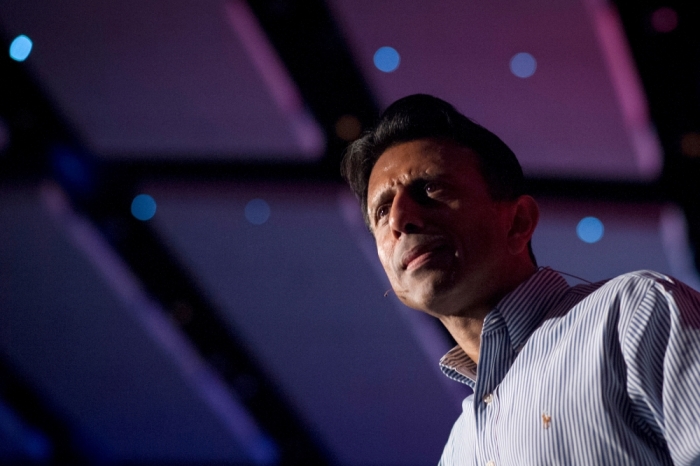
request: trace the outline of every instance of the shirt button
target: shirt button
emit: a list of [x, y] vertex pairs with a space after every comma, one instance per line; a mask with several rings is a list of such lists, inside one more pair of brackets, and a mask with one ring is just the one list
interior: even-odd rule
[[[483, 397], [483, 402], [487, 404], [488, 406], [493, 400], [493, 395], [489, 393]], [[489, 465], [492, 463], [486, 463]]]
[[491, 460], [492, 461], [488, 461], [486, 464], [486, 466], [495, 466], [495, 461]]

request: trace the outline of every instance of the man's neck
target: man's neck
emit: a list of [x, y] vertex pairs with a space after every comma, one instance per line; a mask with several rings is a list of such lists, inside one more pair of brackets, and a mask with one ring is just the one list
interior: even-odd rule
[[532, 265], [518, 274], [513, 276], [511, 281], [492, 298], [491, 302], [479, 309], [476, 309], [462, 315], [453, 315], [441, 316], [440, 320], [450, 333], [457, 343], [476, 365], [479, 361], [480, 343], [485, 317], [505, 296], [531, 277], [537, 270], [536, 266]]
[[481, 335], [483, 327], [484, 318], [475, 318], [455, 316], [445, 316], [440, 319], [443, 324], [447, 329], [460, 347], [469, 357], [473, 361], [478, 364], [479, 356]]

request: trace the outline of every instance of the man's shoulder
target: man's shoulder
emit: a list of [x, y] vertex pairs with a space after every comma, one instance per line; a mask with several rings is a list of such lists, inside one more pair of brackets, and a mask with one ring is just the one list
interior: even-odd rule
[[632, 291], [645, 292], [652, 292], [670, 293], [675, 296], [680, 294], [684, 295], [699, 296], [697, 291], [685, 283], [672, 276], [655, 271], [643, 269], [622, 274], [618, 276], [603, 282], [603, 287], [616, 288], [621, 291], [634, 292]]
[[646, 283], [655, 283], [668, 284], [672, 285], [680, 282], [671, 276], [656, 271], [645, 269], [624, 273], [607, 281], [636, 282], [641, 284]]
[[686, 284], [672, 276], [651, 270], [644, 269], [625, 273], [612, 278], [595, 283], [575, 286], [570, 291], [583, 295], [581, 304], [592, 306], [603, 303], [615, 303], [629, 310], [635, 309], [643, 302], [654, 304], [662, 301], [673, 306], [679, 302], [697, 307], [700, 302], [700, 294], [695, 290]]
[[690, 289], [687, 285], [673, 277], [656, 271], [645, 269], [620, 274], [615, 277], [607, 279], [594, 283], [573, 287], [574, 290], [579, 290], [583, 292], [587, 292], [599, 291], [608, 293], [614, 290], [621, 291], [647, 291], [653, 288], [662, 289], [687, 288]]

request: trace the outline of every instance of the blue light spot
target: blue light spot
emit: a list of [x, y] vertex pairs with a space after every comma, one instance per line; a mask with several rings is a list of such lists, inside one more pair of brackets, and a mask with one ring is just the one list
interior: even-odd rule
[[23, 453], [27, 456], [30, 464], [34, 464], [34, 462], [46, 464], [52, 452], [52, 447], [48, 439], [40, 432], [25, 424], [16, 414], [13, 410], [0, 401], [0, 433], [4, 438], [5, 442], [10, 442], [9, 445], [15, 445], [23, 450]]
[[249, 201], [245, 207], [245, 216], [247, 220], [251, 223], [255, 225], [260, 225], [265, 223], [269, 219], [270, 215], [270, 208], [267, 202], [262, 199], [253, 199]]
[[397, 69], [400, 63], [400, 55], [393, 47], [384, 46], [377, 50], [374, 55], [374, 65], [381, 71], [389, 73]]
[[252, 444], [252, 454], [255, 459], [257, 464], [271, 465], [275, 464], [279, 464], [279, 452], [277, 446], [273, 440], [265, 436], [259, 435]]
[[30, 38], [25, 35], [18, 35], [12, 42], [10, 46], [9, 53], [11, 58], [19, 62], [24, 61], [29, 55], [31, 51], [33, 44]]
[[131, 212], [133, 216], [139, 220], [144, 221], [150, 220], [156, 214], [156, 202], [152, 196], [145, 194], [138, 194], [133, 200], [131, 206]]
[[522, 52], [513, 56], [510, 61], [510, 70], [516, 77], [525, 78], [531, 77], [535, 73], [537, 66], [535, 58], [528, 53]]
[[90, 166], [86, 156], [69, 147], [61, 145], [57, 145], [52, 148], [51, 153], [52, 166], [59, 180], [69, 188], [85, 194], [91, 191], [93, 187], [93, 171]]
[[603, 237], [604, 229], [603, 223], [597, 217], [584, 217], [578, 224], [576, 229], [578, 237], [583, 241], [587, 243], [594, 243], [598, 241]]
[[49, 443], [48, 439], [38, 432], [34, 431], [29, 431], [25, 442], [25, 446], [28, 456], [30, 456], [32, 460], [39, 462], [39, 461], [47, 461], [52, 452], [51, 444]]
[[66, 179], [70, 182], [77, 185], [85, 185], [89, 176], [87, 169], [80, 159], [74, 155], [69, 153], [63, 153], [58, 156], [57, 162], [59, 169]]

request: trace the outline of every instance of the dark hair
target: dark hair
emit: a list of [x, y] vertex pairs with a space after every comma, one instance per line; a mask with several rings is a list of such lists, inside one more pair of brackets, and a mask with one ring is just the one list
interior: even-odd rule
[[450, 104], [438, 98], [423, 94], [415, 94], [397, 100], [382, 114], [377, 125], [351, 144], [347, 149], [341, 165], [341, 174], [348, 183], [360, 202], [365, 222], [370, 226], [367, 211], [367, 193], [370, 174], [378, 158], [388, 149], [397, 144], [425, 138], [432, 138], [450, 141], [460, 146], [469, 148], [478, 155], [481, 173], [487, 183], [491, 197], [495, 200], [514, 200], [523, 193], [523, 173], [517, 158], [508, 146], [497, 136], [460, 113]]
[[[362, 214], [366, 224], [370, 227], [367, 206], [368, 185], [371, 172], [376, 162], [385, 151], [396, 144], [426, 138], [431, 138], [453, 142], [459, 146], [471, 149], [478, 156], [480, 171], [486, 182], [493, 200], [514, 200], [524, 193], [524, 178], [522, 169], [514, 153], [499, 137], [460, 113], [449, 103], [433, 96], [422, 94], [415, 94], [397, 100], [384, 111], [375, 127], [365, 133], [347, 148], [341, 164], [341, 173], [361, 203]], [[531, 258], [535, 261], [530, 248]]]

